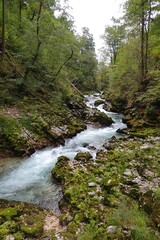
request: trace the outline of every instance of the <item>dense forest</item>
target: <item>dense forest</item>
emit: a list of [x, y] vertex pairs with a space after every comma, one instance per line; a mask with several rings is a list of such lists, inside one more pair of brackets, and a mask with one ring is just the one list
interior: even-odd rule
[[160, 0], [126, 0], [123, 9], [123, 16], [117, 19], [113, 16], [111, 25], [106, 25], [102, 38], [105, 46], [100, 50], [101, 58], [97, 58], [93, 36], [88, 28], [84, 26], [80, 35], [76, 31], [73, 18], [70, 14], [68, 2], [63, 7], [59, 0], [7, 0], [0, 0], [0, 161], [0, 173], [2, 173], [1, 166], [7, 164], [7, 159], [17, 157], [25, 158], [39, 149], [50, 146], [56, 147], [64, 144], [66, 140], [86, 129], [89, 123], [97, 127], [111, 126], [114, 121], [103, 113], [96, 109], [90, 110], [85, 103], [85, 95], [91, 95], [99, 92], [102, 96], [102, 100], [97, 100], [96, 105], [103, 103], [107, 111], [123, 114], [123, 122], [128, 126], [124, 129], [117, 129], [122, 138], [112, 137], [96, 155], [95, 160], [90, 153], [79, 152], [72, 161], [65, 156], [59, 157], [56, 166], [50, 170], [55, 182], [61, 185], [63, 196], [59, 204], [61, 214], [57, 215], [50, 211], [28, 203], [11, 201], [0, 199], [0, 239], [5, 240], [42, 239], [86, 240], [113, 239], [143, 240], [160, 239], [160, 170], [159, 166], [160, 150], [159, 133], [160, 119]]

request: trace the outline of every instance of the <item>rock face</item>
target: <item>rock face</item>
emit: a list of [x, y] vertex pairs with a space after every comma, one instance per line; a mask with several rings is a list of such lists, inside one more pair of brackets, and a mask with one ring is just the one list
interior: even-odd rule
[[8, 153], [12, 152], [15, 156], [24, 155], [29, 155], [33, 153], [36, 149], [40, 149], [50, 145], [57, 146], [64, 143], [65, 139], [74, 136], [81, 131], [87, 128], [82, 119], [85, 105], [81, 97], [80, 100], [74, 101], [74, 106], [70, 108], [61, 102], [60, 104], [51, 99], [50, 103], [42, 104], [40, 105], [35, 99], [34, 106], [29, 102], [20, 103], [18, 107], [11, 106], [0, 110], [0, 152]]

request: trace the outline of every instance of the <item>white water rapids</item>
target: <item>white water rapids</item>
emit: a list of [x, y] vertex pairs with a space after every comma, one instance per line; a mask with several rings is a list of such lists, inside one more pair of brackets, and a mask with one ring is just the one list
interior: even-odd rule
[[[13, 200], [23, 201], [31, 203], [38, 204], [43, 207], [46, 207], [51, 209], [58, 210], [58, 202], [61, 197], [61, 188], [56, 184], [52, 181], [51, 174], [51, 170], [57, 162], [57, 158], [62, 155], [66, 156], [71, 159], [79, 152], [90, 152], [95, 158], [97, 150], [103, 149], [104, 143], [110, 138], [117, 135], [116, 130], [120, 128], [124, 128], [125, 126], [122, 122], [122, 116], [119, 114], [105, 111], [102, 104], [97, 107], [101, 111], [102, 111], [113, 119], [115, 123], [113, 123], [110, 127], [98, 128], [92, 126], [88, 126], [88, 128], [71, 139], [66, 141], [64, 146], [60, 146], [55, 148], [51, 147], [40, 151], [35, 152], [32, 156], [26, 159], [19, 161], [15, 163], [11, 162], [4, 168], [0, 176], [0, 198], [6, 199]], [[96, 93], [95, 95], [85, 96], [86, 100], [86, 105], [92, 108], [94, 107], [94, 103], [97, 99], [101, 99], [101, 95]]]

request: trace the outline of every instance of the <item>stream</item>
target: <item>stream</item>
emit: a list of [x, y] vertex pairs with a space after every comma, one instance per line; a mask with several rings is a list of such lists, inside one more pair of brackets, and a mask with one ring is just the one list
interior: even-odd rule
[[[73, 137], [72, 139], [66, 140], [65, 145], [54, 148], [53, 147], [47, 148], [43, 150], [37, 151], [32, 155], [28, 158], [15, 161], [11, 160], [7, 162], [4, 166], [0, 166], [0, 198], [11, 200], [22, 201], [37, 204], [45, 208], [51, 209], [57, 212], [59, 211], [58, 204], [59, 200], [62, 198], [62, 194], [60, 186], [53, 181], [51, 175], [51, 170], [55, 165], [59, 156], [64, 155], [71, 159], [73, 159], [78, 152], [90, 152], [95, 158], [97, 150], [103, 149], [104, 143], [113, 136], [119, 136], [119, 134], [115, 131], [120, 128], [124, 128], [126, 125], [122, 123], [122, 116], [119, 114], [111, 112], [108, 112], [103, 109], [103, 103], [96, 108], [98, 109], [106, 114], [114, 120], [114, 123], [109, 127], [99, 128], [92, 126], [88, 126], [87, 129]], [[101, 94], [96, 94], [92, 95], [85, 95], [86, 105], [91, 108], [95, 107], [94, 103], [97, 99], [101, 99]]]

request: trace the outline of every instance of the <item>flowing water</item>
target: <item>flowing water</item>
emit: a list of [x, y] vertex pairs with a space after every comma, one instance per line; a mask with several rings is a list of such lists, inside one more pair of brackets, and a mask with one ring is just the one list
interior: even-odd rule
[[[78, 134], [70, 140], [66, 140], [65, 145], [54, 148], [52, 147], [36, 152], [30, 157], [20, 161], [12, 161], [8, 162], [3, 166], [3, 170], [0, 175], [0, 198], [12, 200], [23, 201], [40, 205], [40, 206], [58, 211], [58, 202], [62, 196], [61, 190], [60, 186], [52, 181], [51, 170], [55, 165], [59, 156], [64, 155], [71, 159], [79, 152], [90, 152], [95, 158], [96, 154], [96, 151], [102, 149], [104, 144], [110, 138], [117, 135], [116, 130], [120, 128], [124, 128], [125, 126], [122, 122], [122, 116], [119, 114], [105, 111], [103, 108], [103, 103], [96, 108], [113, 118], [114, 122], [110, 127], [98, 128], [92, 126], [88, 126], [86, 130]], [[94, 103], [97, 99], [101, 99], [101, 94], [97, 94], [93, 95], [85, 96], [86, 100], [86, 105], [92, 108], [94, 107]]]

